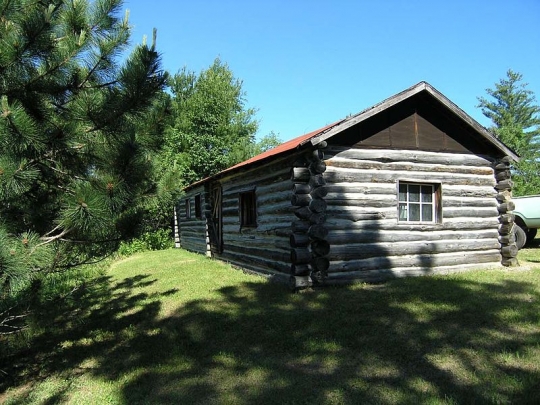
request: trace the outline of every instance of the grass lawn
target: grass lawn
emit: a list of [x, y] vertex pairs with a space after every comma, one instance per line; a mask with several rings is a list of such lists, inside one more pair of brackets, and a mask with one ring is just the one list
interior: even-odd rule
[[0, 404], [108, 403], [117, 404], [194, 403], [245, 404], [378, 404], [540, 403], [540, 247], [520, 251], [521, 268], [469, 272], [451, 276], [410, 278], [379, 285], [364, 285], [289, 293], [286, 287], [231, 269], [227, 265], [180, 250], [142, 253], [114, 263], [105, 275], [62, 307], [45, 308], [33, 326], [43, 332], [30, 339], [27, 347], [0, 362]]

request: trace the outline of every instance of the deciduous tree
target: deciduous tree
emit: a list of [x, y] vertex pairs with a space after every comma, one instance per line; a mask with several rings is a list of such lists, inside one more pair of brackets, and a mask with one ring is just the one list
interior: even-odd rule
[[255, 109], [246, 107], [245, 93], [242, 88], [242, 82], [234, 76], [228, 65], [216, 59], [210, 67], [199, 74], [183, 69], [169, 81], [172, 92], [174, 121], [166, 132], [165, 152], [163, 156], [164, 165], [167, 169], [175, 168], [178, 178], [187, 184], [214, 174], [250, 156], [245, 153], [254, 142], [258, 124], [255, 118]]

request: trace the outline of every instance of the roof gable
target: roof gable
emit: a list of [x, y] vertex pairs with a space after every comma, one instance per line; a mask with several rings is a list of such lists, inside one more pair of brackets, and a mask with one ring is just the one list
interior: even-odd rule
[[439, 109], [452, 118], [455, 122], [459, 122], [461, 126], [468, 129], [468, 135], [472, 135], [485, 145], [488, 145], [504, 156], [509, 156], [516, 161], [520, 158], [509, 148], [455, 104], [426, 82], [421, 82], [381, 102], [356, 114], [316, 130], [293, 139], [265, 152], [231, 167], [213, 176], [193, 184], [187, 188], [214, 178], [221, 177], [226, 174], [241, 169], [245, 169], [253, 165], [262, 163], [268, 160], [309, 145], [315, 146], [349, 129], [356, 125], [380, 114], [404, 102], [420, 95], [424, 96], [428, 103], [434, 103], [438, 105]]

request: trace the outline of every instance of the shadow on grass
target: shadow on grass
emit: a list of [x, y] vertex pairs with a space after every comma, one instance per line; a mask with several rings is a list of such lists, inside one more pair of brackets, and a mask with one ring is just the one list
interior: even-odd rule
[[[540, 399], [538, 367], [530, 364], [526, 356], [539, 348], [540, 292], [530, 283], [506, 280], [499, 283], [484, 283], [455, 278], [418, 278], [394, 281], [385, 285], [321, 290], [292, 295], [281, 286], [268, 283], [247, 283], [221, 289], [217, 298], [189, 302], [165, 318], [159, 318], [160, 300], [165, 296], [176, 293], [175, 289], [152, 294], [140, 293], [140, 289], [154, 282], [148, 274], [115, 283], [106, 277], [74, 302], [70, 315], [43, 314], [54, 320], [55, 330], [41, 336], [34, 344], [40, 351], [27, 351], [10, 360], [9, 372], [12, 379], [0, 384], [0, 389], [27, 384], [55, 373], [71, 374], [88, 373], [107, 380], [119, 381], [124, 403], [384, 403], [411, 403], [441, 401], [461, 403], [538, 403]], [[58, 392], [47, 403], [62, 402], [65, 393]]]

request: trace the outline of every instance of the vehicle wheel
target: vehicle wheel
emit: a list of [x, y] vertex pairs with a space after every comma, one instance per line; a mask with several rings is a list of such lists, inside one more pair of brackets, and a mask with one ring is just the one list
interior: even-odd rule
[[536, 229], [532, 228], [534, 229], [529, 229], [526, 233], [526, 243], [527, 245], [531, 244], [536, 236], [537, 232], [537, 229]]
[[518, 225], [514, 223], [513, 231], [515, 236], [516, 244], [518, 248], [518, 249], [522, 249], [524, 246], [527, 240], [527, 235], [525, 231]]

